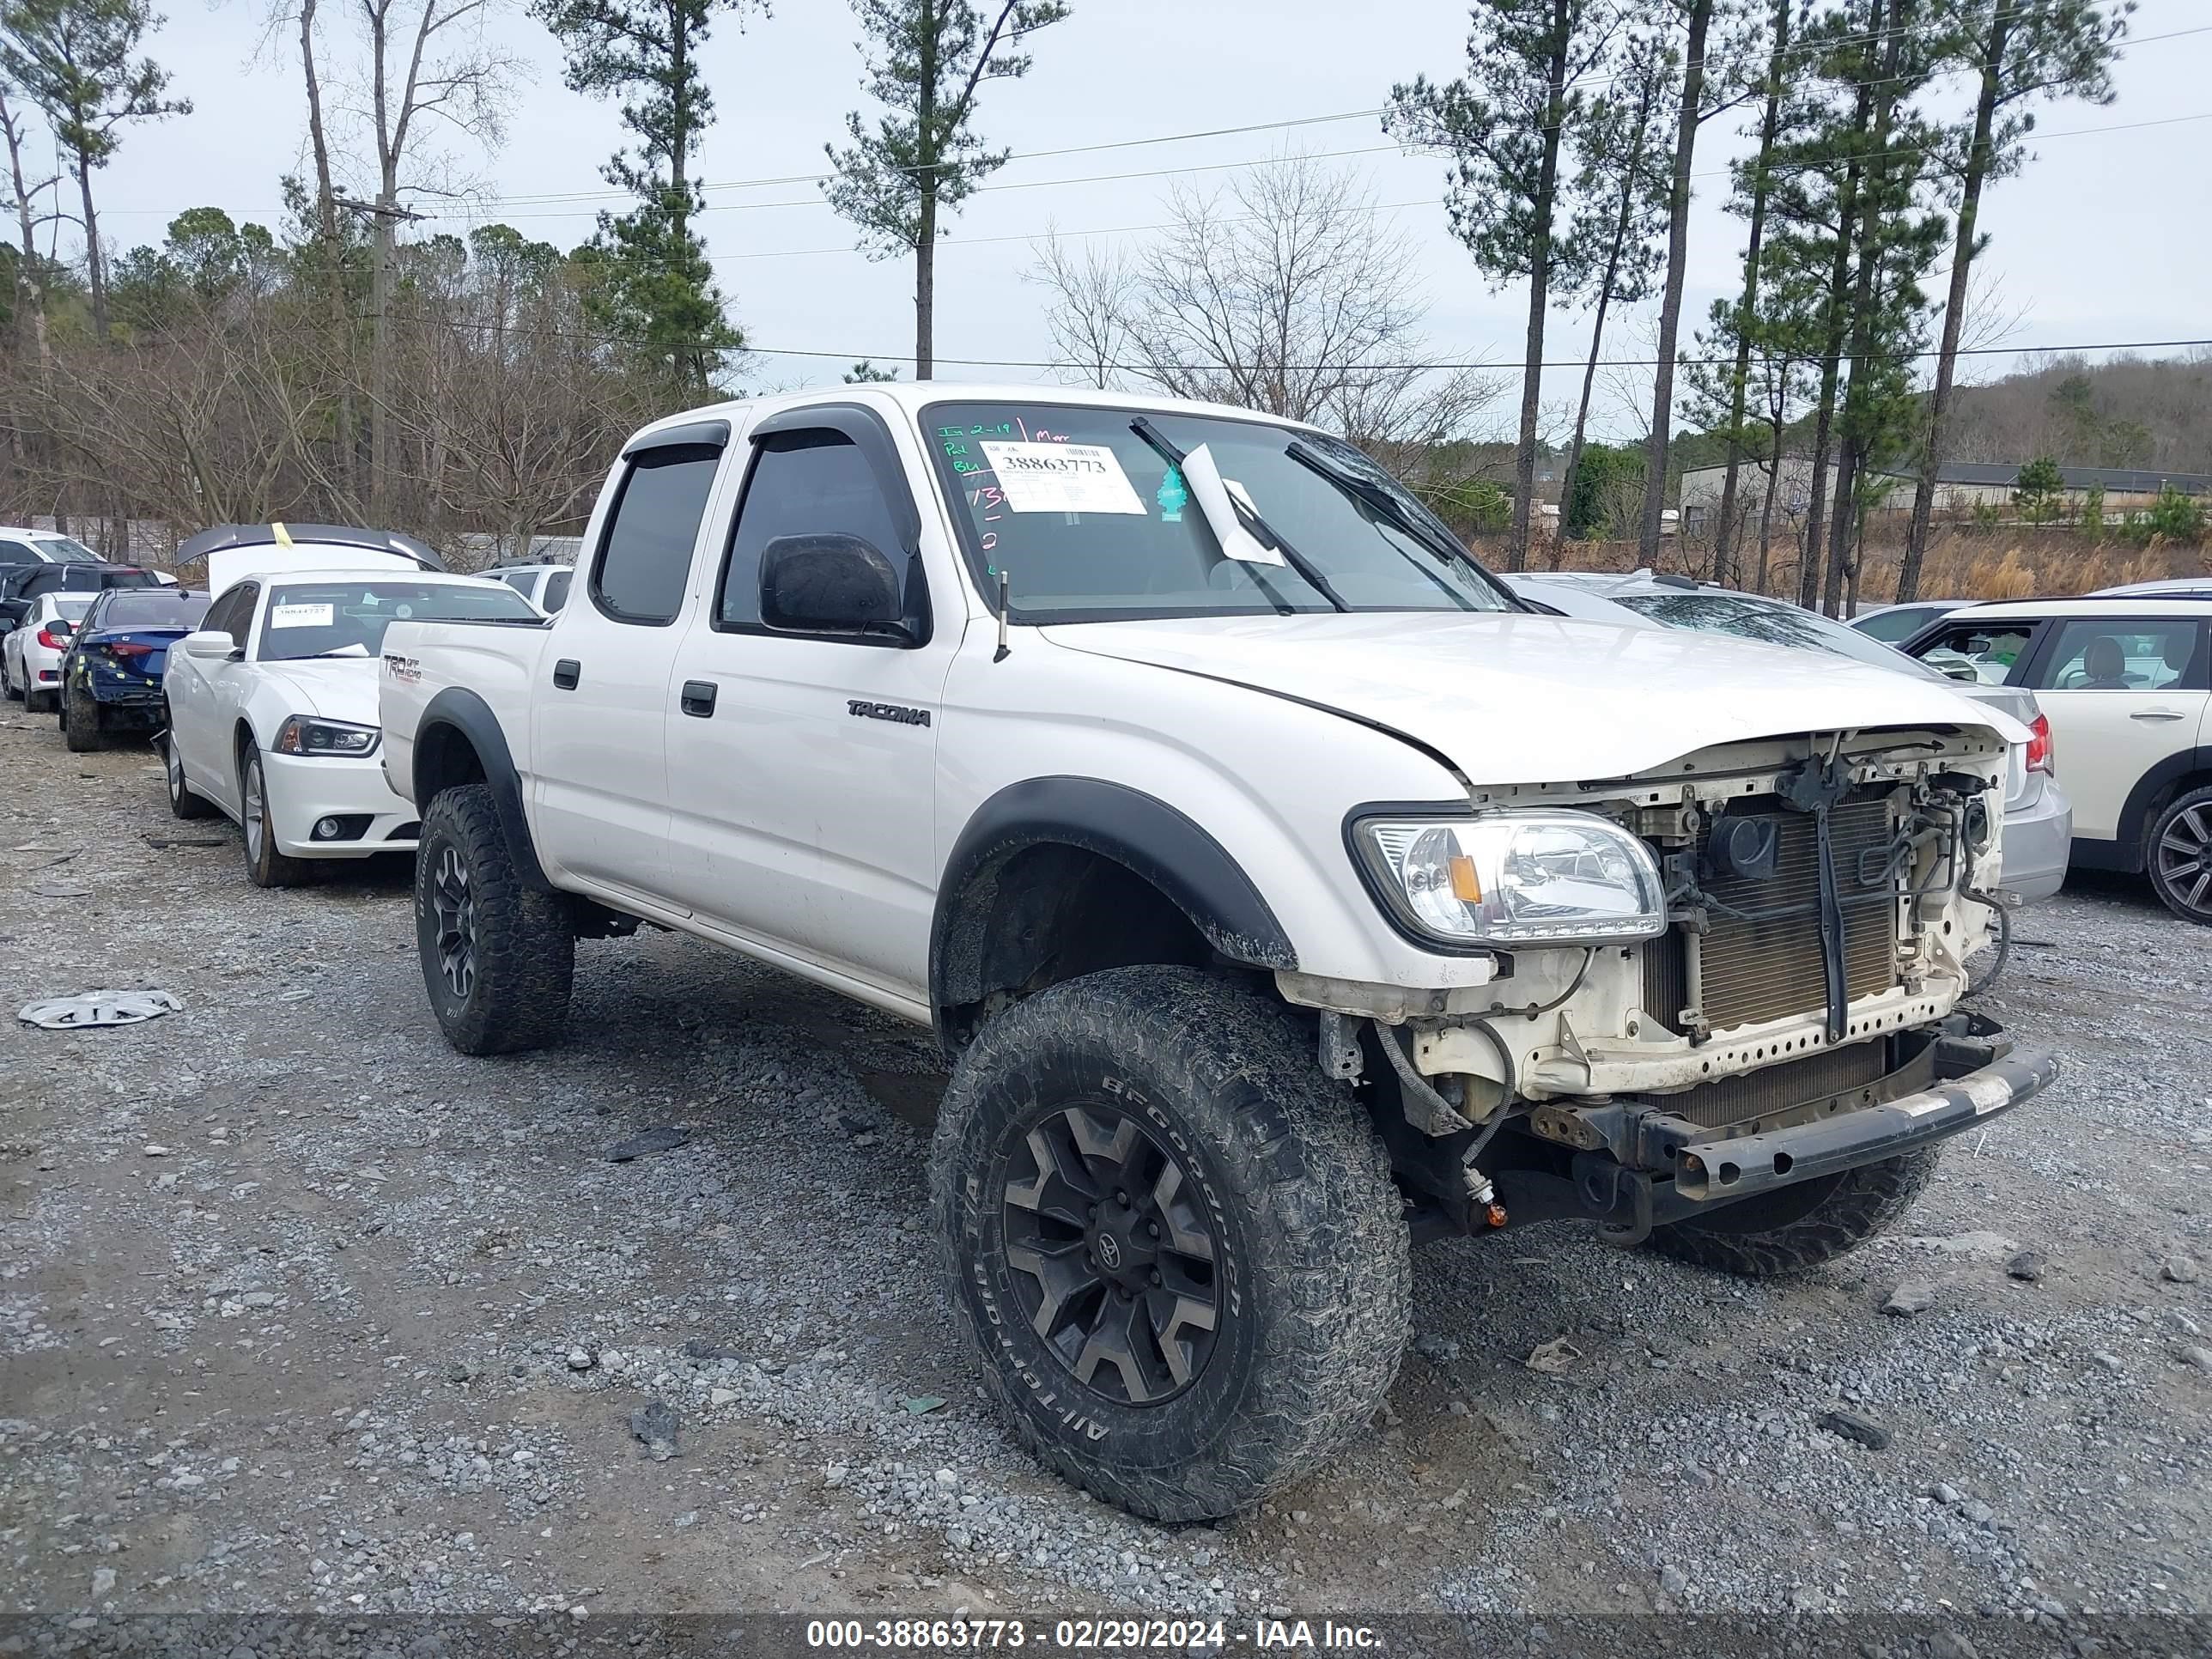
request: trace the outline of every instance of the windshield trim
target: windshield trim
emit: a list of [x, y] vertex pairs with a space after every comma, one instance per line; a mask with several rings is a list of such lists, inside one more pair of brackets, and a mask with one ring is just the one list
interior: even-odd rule
[[[1310, 424], [1252, 411], [1139, 401], [1113, 403], [1044, 397], [1019, 399], [952, 395], [911, 407], [912, 432], [945, 519], [952, 527], [960, 565], [986, 616], [998, 616], [997, 592], [971, 520], [949, 492], [951, 487], [928, 438], [941, 410], [978, 404], [1012, 410], [1076, 410], [1109, 418], [1153, 422], [1161, 417], [1187, 418], [1265, 428], [1282, 434], [1286, 447], [1315, 436], [1334, 443], [1345, 441]], [[1288, 599], [1289, 611], [1263, 604], [1234, 606], [1079, 607], [1030, 611], [1014, 604], [1006, 620], [1015, 625], [1042, 627], [1122, 621], [1164, 621], [1219, 617], [1337, 614], [1324, 598], [1316, 604]], [[1503, 602], [1499, 609], [1505, 614], [1528, 613], [1529, 608], [1468, 550], [1462, 550], [1466, 563]], [[1428, 614], [1437, 607], [1351, 605], [1342, 615]], [[1425, 538], [1401, 528], [1397, 532], [1425, 544]]]

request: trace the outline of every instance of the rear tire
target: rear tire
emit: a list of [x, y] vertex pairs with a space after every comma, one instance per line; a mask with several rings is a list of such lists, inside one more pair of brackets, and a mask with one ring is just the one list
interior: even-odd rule
[[50, 690], [41, 690], [25, 686], [21, 693], [27, 713], [36, 714], [48, 714], [56, 712], [58, 706], [58, 694]]
[[106, 747], [107, 739], [100, 723], [100, 705], [78, 686], [68, 685], [59, 693], [61, 725], [68, 750], [79, 753], [98, 751]]
[[1808, 1181], [1724, 1206], [1710, 1216], [1655, 1228], [1649, 1243], [1658, 1252], [1698, 1266], [1751, 1278], [1782, 1278], [1808, 1272], [1852, 1250], [1892, 1225], [1916, 1200], [1935, 1172], [1942, 1148], [1933, 1146], [1886, 1161]]
[[1242, 1510], [1320, 1466], [1370, 1421], [1395, 1379], [1409, 1329], [1410, 1240], [1382, 1146], [1352, 1093], [1318, 1070], [1311, 1036], [1273, 998], [1194, 969], [1148, 965], [1101, 972], [1045, 990], [989, 1021], [961, 1059], [939, 1111], [929, 1176], [952, 1299], [988, 1387], [1035, 1456], [1066, 1478], [1140, 1515], [1170, 1523], [1212, 1519]]
[[2150, 834], [2147, 860], [2153, 886], [2160, 900], [2178, 915], [2199, 925], [2212, 926], [2212, 787], [2182, 794], [2160, 814]]
[[0, 693], [3, 693], [8, 701], [24, 701], [26, 695], [24, 689], [18, 686], [6, 665], [4, 654], [0, 654]]
[[571, 909], [563, 896], [532, 886], [520, 875], [489, 787], [473, 783], [439, 792], [424, 814], [416, 862], [415, 909], [419, 954], [428, 999], [448, 1043], [464, 1054], [484, 1055], [524, 1052], [554, 1043], [562, 1033], [573, 983], [574, 936]]
[[247, 873], [253, 884], [265, 888], [295, 887], [313, 880], [316, 872], [313, 862], [284, 854], [278, 848], [268, 797], [265, 772], [258, 747], [247, 746], [240, 763], [240, 820]]
[[187, 821], [202, 820], [216, 815], [217, 811], [214, 805], [191, 790], [186, 781], [172, 727], [165, 731], [161, 741], [163, 764], [170, 809], [176, 818]]

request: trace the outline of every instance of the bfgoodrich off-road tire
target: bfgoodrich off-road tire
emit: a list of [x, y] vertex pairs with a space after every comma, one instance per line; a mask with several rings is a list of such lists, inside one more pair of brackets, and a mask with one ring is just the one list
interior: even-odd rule
[[2212, 926], [2212, 788], [2202, 788], [2182, 795], [2161, 811], [2151, 832], [2147, 855], [2148, 868], [2157, 896], [2178, 915], [2201, 925]]
[[1394, 1381], [1408, 1332], [1410, 1243], [1383, 1149], [1352, 1095], [1320, 1073], [1313, 1040], [1288, 1010], [1261, 994], [1187, 968], [1136, 967], [1075, 979], [1025, 1000], [989, 1022], [960, 1061], [940, 1109], [931, 1156], [931, 1191], [959, 1322], [982, 1361], [985, 1382], [1036, 1456], [1066, 1478], [1140, 1515], [1172, 1523], [1224, 1516], [1317, 1468], [1370, 1419]]
[[564, 1026], [573, 981], [574, 939], [571, 912], [563, 896], [532, 887], [518, 872], [489, 787], [475, 784], [441, 791], [424, 817], [416, 858], [414, 901], [419, 951], [427, 994], [445, 1037], [456, 1050], [476, 1055], [513, 1054], [541, 1048], [557, 1041]]
[[1662, 1254], [1713, 1269], [1753, 1278], [1785, 1277], [1809, 1271], [1850, 1251], [1887, 1229], [1914, 1203], [1937, 1167], [1940, 1147], [1929, 1146], [1896, 1158], [1808, 1181], [1723, 1207], [1706, 1218], [1655, 1228], [1649, 1243]]

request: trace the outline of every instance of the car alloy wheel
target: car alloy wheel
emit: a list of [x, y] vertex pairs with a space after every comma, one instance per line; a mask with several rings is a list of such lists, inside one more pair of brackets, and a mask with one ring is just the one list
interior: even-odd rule
[[262, 858], [264, 841], [268, 832], [268, 815], [264, 782], [261, 768], [257, 760], [249, 759], [244, 775], [242, 794], [243, 830], [246, 851], [249, 862], [258, 864]]
[[448, 846], [441, 850], [433, 878], [431, 896], [435, 921], [435, 947], [441, 975], [455, 1000], [465, 1002], [474, 987], [476, 973], [476, 916], [468, 868], [458, 848]]
[[2185, 805], [2163, 824], [2154, 855], [2162, 891], [2171, 896], [2177, 907], [2199, 916], [2212, 916], [2212, 799]]
[[1212, 1355], [1221, 1320], [1216, 1243], [1205, 1206], [1184, 1166], [1144, 1123], [1115, 1105], [1095, 1100], [1055, 1109], [1028, 1128], [1020, 1146], [1009, 1149], [1001, 1196], [1007, 1265], [1013, 1269], [1015, 1295], [1036, 1334], [1074, 1379], [1108, 1399], [1132, 1406], [1158, 1406], [1195, 1382]]

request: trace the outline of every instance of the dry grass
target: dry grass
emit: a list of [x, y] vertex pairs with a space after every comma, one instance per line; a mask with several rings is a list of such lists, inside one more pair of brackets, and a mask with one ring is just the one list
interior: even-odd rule
[[[2212, 550], [2154, 544], [2139, 550], [2115, 543], [2093, 543], [2075, 526], [2006, 526], [1987, 528], [1963, 525], [1938, 528], [1926, 552], [1917, 592], [1925, 597], [1992, 600], [2081, 593], [2125, 583], [2206, 574]], [[1627, 572], [1637, 566], [1637, 546], [1632, 542], [1588, 541], [1533, 549], [1531, 568]], [[1893, 599], [1903, 550], [1901, 535], [1893, 541], [1885, 536], [1863, 548], [1858, 601], [1863, 607]], [[1710, 574], [1710, 548], [1670, 541], [1662, 556], [1662, 568], [1701, 576]], [[1779, 595], [1795, 597], [1797, 564], [1794, 547], [1778, 545], [1772, 550], [1767, 590]], [[1483, 538], [1477, 555], [1502, 569], [1504, 538]]]

